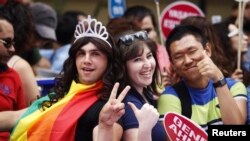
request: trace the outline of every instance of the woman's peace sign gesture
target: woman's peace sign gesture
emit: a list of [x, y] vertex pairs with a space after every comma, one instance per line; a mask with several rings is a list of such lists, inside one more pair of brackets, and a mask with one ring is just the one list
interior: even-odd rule
[[[116, 126], [116, 124], [115, 124], [125, 112], [124, 106], [125, 107], [124, 103], [122, 103], [122, 101], [130, 89], [130, 86], [126, 86], [123, 90], [119, 95], [118, 98], [116, 98], [118, 89], [119, 87], [119, 83], [115, 83], [108, 101], [107, 102], [102, 109], [99, 116], [99, 124], [97, 129], [93, 129], [98, 131], [97, 139], [98, 141], [103, 140], [108, 140], [106, 141], [116, 140], [114, 135], [117, 135], [119, 139], [119, 136], [117, 132], [122, 132], [122, 128], [121, 131], [113, 131], [113, 126]], [[92, 135], [94, 135], [93, 139], [95, 139], [95, 133]], [[115, 134], [112, 132], [116, 132]], [[117, 140], [119, 140], [118, 138]]]
[[126, 95], [129, 90], [130, 90], [130, 86], [126, 86], [123, 91], [119, 94], [118, 98], [116, 98], [118, 89], [119, 87], [119, 83], [115, 83], [115, 84], [112, 90], [110, 97], [108, 101], [104, 106], [101, 111], [99, 117], [99, 125], [102, 124], [104, 125], [102, 126], [112, 126], [115, 122], [119, 120], [119, 118], [123, 115], [125, 111], [124, 107], [125, 107], [124, 103], [122, 103], [122, 101]]

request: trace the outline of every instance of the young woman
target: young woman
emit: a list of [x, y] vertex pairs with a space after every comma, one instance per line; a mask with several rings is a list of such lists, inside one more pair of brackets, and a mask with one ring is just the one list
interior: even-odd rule
[[[159, 44], [158, 42], [160, 39], [158, 38], [157, 31], [157, 25], [156, 18], [153, 13], [149, 8], [142, 5], [137, 5], [129, 7], [128, 7], [124, 13], [123, 17], [129, 20], [134, 22], [143, 30], [147, 31], [148, 35], [148, 37], [152, 40], [154, 40], [157, 44], [156, 48], [157, 48], [157, 60], [159, 64], [159, 67], [162, 73], [165, 72], [170, 69], [170, 63], [168, 54], [164, 45]], [[163, 74], [166, 75], [168, 74]]]
[[[116, 71], [116, 79], [120, 82], [121, 88], [125, 88], [126, 85], [130, 85], [131, 89], [128, 93], [124, 99], [125, 107], [125, 114], [121, 118], [122, 126], [124, 131], [123, 136], [124, 141], [133, 141], [143, 139], [144, 141], [148, 140], [159, 141], [166, 141], [165, 132], [163, 127], [158, 120], [159, 116], [155, 117], [156, 119], [154, 124], [142, 123], [141, 119], [136, 116], [133, 111], [132, 105], [142, 110], [144, 105], [150, 105], [153, 110], [157, 102], [153, 99], [153, 94], [157, 94], [156, 87], [160, 82], [157, 82], [158, 72], [159, 67], [156, 58], [156, 46], [155, 42], [149, 39], [146, 31], [138, 31], [136, 32], [132, 31], [128, 31], [120, 37], [117, 47], [118, 51], [115, 53], [120, 65], [121, 70]], [[149, 128], [148, 133], [142, 136], [140, 131], [144, 128]], [[151, 119], [151, 115], [146, 117]]]

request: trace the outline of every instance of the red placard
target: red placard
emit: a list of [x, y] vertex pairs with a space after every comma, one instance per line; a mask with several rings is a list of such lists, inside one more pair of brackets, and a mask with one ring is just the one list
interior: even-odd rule
[[165, 39], [166, 39], [169, 33], [175, 26], [175, 25], [179, 24], [181, 20], [189, 16], [200, 16], [204, 17], [204, 13], [194, 4], [190, 2], [184, 1], [179, 1], [172, 3], [165, 8], [161, 14], [161, 32], [162, 32]]
[[208, 140], [208, 136], [206, 132], [197, 124], [191, 120], [179, 114], [171, 112], [169, 112], [165, 114], [164, 119], [164, 127], [166, 132], [168, 136], [171, 141], [206, 141]]

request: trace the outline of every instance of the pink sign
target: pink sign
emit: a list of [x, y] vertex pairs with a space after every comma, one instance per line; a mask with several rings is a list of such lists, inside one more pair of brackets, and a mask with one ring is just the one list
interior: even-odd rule
[[164, 117], [164, 127], [168, 136], [171, 141], [206, 141], [208, 140], [208, 136], [206, 132], [197, 124], [184, 116], [181, 115], [176, 113], [168, 112], [170, 113], [166, 113]]
[[189, 16], [200, 16], [204, 17], [204, 15], [203, 13], [197, 6], [190, 2], [184, 1], [179, 1], [172, 3], [165, 8], [161, 14], [161, 32], [162, 32], [165, 39], [166, 39], [168, 35], [173, 28], [180, 23], [181, 20]]

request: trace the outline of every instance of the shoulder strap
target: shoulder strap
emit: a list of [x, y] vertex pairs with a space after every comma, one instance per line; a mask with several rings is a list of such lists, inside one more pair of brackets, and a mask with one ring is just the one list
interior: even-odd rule
[[187, 88], [184, 83], [183, 81], [179, 82], [177, 84], [173, 85], [173, 87], [177, 93], [177, 94], [179, 97], [181, 104], [182, 111], [182, 115], [187, 116], [185, 117], [191, 118], [192, 113], [192, 109], [191, 98]]

